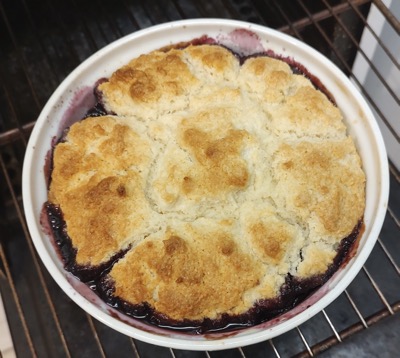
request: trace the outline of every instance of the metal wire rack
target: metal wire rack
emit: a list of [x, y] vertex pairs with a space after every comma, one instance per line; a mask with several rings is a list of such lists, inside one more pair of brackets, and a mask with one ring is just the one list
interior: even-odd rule
[[356, 83], [377, 114], [398, 142], [399, 137], [390, 121], [386, 118], [382, 107], [364, 87], [362, 81], [354, 75], [352, 66], [356, 55], [362, 56], [394, 101], [399, 104], [399, 97], [377, 67], [360, 46], [360, 40], [363, 30], [368, 30], [391, 62], [399, 69], [398, 60], [391, 50], [390, 44], [384, 43], [366, 20], [372, 5], [376, 8], [393, 31], [399, 35], [400, 23], [381, 0], [323, 0], [318, 2], [307, 0], [266, 1], [258, 0], [191, 1], [177, 0], [166, 2], [151, 0], [136, 2], [126, 0], [78, 2], [74, 0], [41, 1], [17, 0], [2, 0], [0, 4], [0, 277], [0, 289], [15, 350], [18, 357], [106, 357], [110, 356], [145, 357], [266, 357], [313, 356], [344, 345], [359, 336], [360, 341], [374, 339], [373, 327], [381, 321], [394, 322], [399, 332], [400, 290], [400, 175], [394, 165], [390, 165], [391, 191], [387, 216], [379, 239], [369, 259], [354, 281], [342, 295], [318, 315], [295, 329], [274, 339], [251, 346], [220, 352], [199, 352], [175, 350], [153, 346], [127, 337], [114, 331], [93, 319], [73, 303], [58, 287], [41, 264], [33, 246], [25, 223], [21, 194], [21, 172], [26, 143], [35, 120], [48, 98], [65, 76], [87, 57], [110, 42], [134, 31], [154, 24], [186, 18], [207, 17], [233, 18], [265, 25], [293, 35], [314, 47], [331, 59]]

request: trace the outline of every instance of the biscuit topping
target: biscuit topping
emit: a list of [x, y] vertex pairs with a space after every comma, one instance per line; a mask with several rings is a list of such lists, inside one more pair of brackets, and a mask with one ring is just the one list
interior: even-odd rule
[[49, 201], [61, 209], [69, 238], [76, 253], [76, 265], [96, 268], [107, 263], [120, 252], [127, 252], [96, 278], [106, 286], [105, 295], [125, 303], [125, 307], [146, 307], [147, 316], [188, 325], [244, 315], [263, 302], [279, 302], [280, 294], [289, 288], [288, 280], [304, 280], [323, 275], [331, 269], [343, 239], [354, 233], [363, 217], [365, 201], [365, 178], [354, 143], [347, 134], [340, 110], [304, 76], [292, 73], [290, 66], [283, 61], [264, 56], [248, 58], [241, 65], [237, 56], [223, 47], [212, 45], [200, 45], [165, 51], [155, 51], [132, 60], [99, 86], [104, 107], [110, 115], [87, 118], [72, 126], [64, 140], [55, 147]]

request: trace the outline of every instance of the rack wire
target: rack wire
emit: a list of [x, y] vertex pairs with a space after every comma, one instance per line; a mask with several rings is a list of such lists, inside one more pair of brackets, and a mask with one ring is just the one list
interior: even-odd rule
[[381, 0], [324, 0], [317, 2], [306, 0], [287, 1], [231, 0], [205, 2], [176, 0], [167, 3], [155, 0], [139, 2], [116, 0], [112, 2], [63, 0], [53, 1], [4, 0], [0, 2], [0, 274], [0, 289], [17, 357], [102, 357], [115, 356], [140, 357], [287, 357], [291, 356], [306, 357], [329, 351], [332, 347], [342, 346], [356, 337], [369, 337], [375, 325], [400, 315], [400, 175], [396, 168], [390, 163], [391, 192], [387, 214], [381, 234], [370, 257], [356, 278], [343, 294], [322, 312], [300, 326], [276, 338], [254, 345], [222, 352], [195, 352], [158, 347], [129, 338], [101, 324], [76, 306], [58, 287], [41, 264], [30, 239], [23, 212], [21, 193], [21, 171], [26, 144], [38, 114], [51, 94], [67, 74], [87, 57], [110, 42], [139, 29], [163, 22], [187, 18], [208, 17], [233, 18], [265, 25], [290, 34], [311, 45], [335, 62], [358, 86], [377, 114], [399, 141], [399, 136], [375, 99], [363, 87], [363, 83], [353, 74], [352, 67], [357, 52], [367, 60], [371, 71], [377, 76], [392, 98], [399, 104], [398, 96], [360, 46], [360, 37], [364, 29], [370, 31], [390, 60], [399, 69], [399, 63], [391, 50], [370, 27], [367, 18], [371, 6], [375, 6], [395, 33], [400, 34], [399, 22]]

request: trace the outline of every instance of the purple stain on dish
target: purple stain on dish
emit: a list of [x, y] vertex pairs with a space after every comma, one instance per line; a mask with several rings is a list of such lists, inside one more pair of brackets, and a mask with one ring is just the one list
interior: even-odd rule
[[51, 174], [53, 167], [53, 152], [55, 147], [65, 136], [68, 129], [72, 124], [81, 120], [89, 109], [95, 106], [96, 100], [95, 96], [93, 94], [93, 87], [85, 86], [76, 91], [71, 100], [69, 106], [63, 115], [58, 126], [57, 133], [51, 140], [50, 148], [46, 154], [44, 166], [44, 175], [47, 189], [49, 189], [51, 181]]
[[57, 135], [52, 138], [50, 148], [46, 154], [44, 166], [44, 175], [47, 189], [49, 189], [51, 181], [51, 175], [53, 167], [53, 152], [56, 145], [60, 142], [64, 141], [69, 129], [71, 125], [90, 116], [92, 117], [110, 114], [104, 107], [102, 99], [102, 95], [98, 88], [99, 85], [108, 80], [105, 78], [100, 78], [92, 87], [86, 86], [81, 88], [75, 92], [69, 106], [63, 115], [57, 131]]
[[213, 38], [210, 37], [206, 35], [204, 35], [199, 38], [195, 39], [191, 41], [190, 40], [190, 44], [195, 46], [196, 45], [205, 44], [212, 45], [217, 44], [217, 41]]
[[92, 114], [95, 115], [103, 115], [107, 113], [102, 104], [101, 98], [101, 94], [98, 90], [99, 85], [108, 80], [104, 78], [100, 78], [93, 86], [85, 86], [76, 91], [73, 96], [67, 109], [63, 115], [58, 128], [57, 136], [57, 140], [62, 140], [65, 135], [65, 130], [69, 128], [73, 124]]
[[265, 50], [258, 35], [251, 31], [246, 29], [236, 29], [226, 35], [220, 35], [216, 38], [218, 43], [222, 43], [228, 47], [235, 51], [241, 56], [247, 56], [254, 53], [260, 52], [264, 52]]
[[61, 119], [60, 124], [58, 130], [58, 137], [62, 136], [64, 130], [83, 118], [88, 110], [90, 108], [94, 107], [96, 100], [93, 94], [93, 87], [85, 86], [76, 91], [71, 100], [68, 108]]

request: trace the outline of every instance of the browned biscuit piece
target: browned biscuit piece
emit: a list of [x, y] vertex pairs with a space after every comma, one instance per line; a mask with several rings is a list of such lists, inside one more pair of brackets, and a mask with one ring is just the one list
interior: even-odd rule
[[106, 261], [116, 253], [136, 240], [141, 240], [149, 228], [148, 219], [152, 210], [146, 202], [142, 188], [144, 184], [141, 174], [145, 171], [150, 161], [150, 143], [131, 128], [131, 122], [109, 116], [105, 117], [89, 118], [73, 125], [68, 134], [65, 142], [58, 144], [54, 151], [54, 166], [48, 200], [61, 207], [73, 245], [77, 250], [77, 264], [94, 266]]
[[254, 261], [253, 257], [241, 247], [229, 229], [213, 220], [201, 220], [195, 223], [180, 224], [159, 233], [148, 238], [130, 252], [114, 266], [111, 276], [115, 283], [115, 295], [129, 302], [146, 302], [159, 311], [173, 319], [180, 320], [187, 318], [194, 320], [200, 320], [206, 317], [215, 318], [224, 313], [236, 314], [245, 311], [251, 303], [243, 295], [257, 287], [263, 290], [263, 296], [273, 297], [277, 294], [276, 287], [272, 281], [264, 280], [261, 285], [260, 280], [264, 278], [265, 273], [261, 263]]

